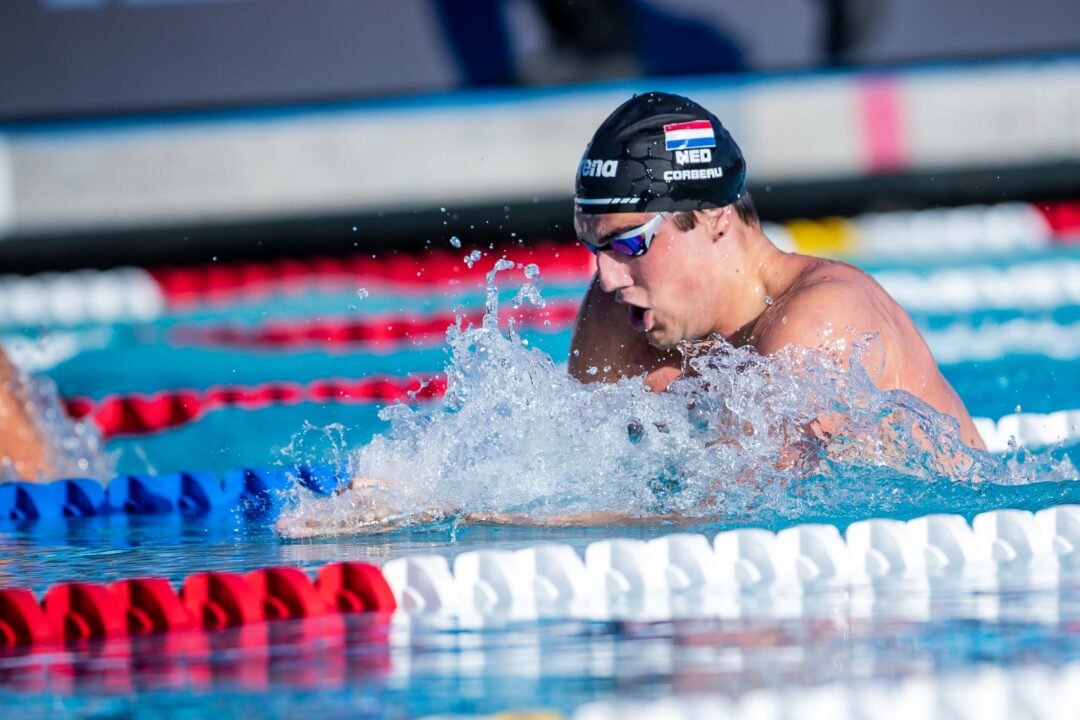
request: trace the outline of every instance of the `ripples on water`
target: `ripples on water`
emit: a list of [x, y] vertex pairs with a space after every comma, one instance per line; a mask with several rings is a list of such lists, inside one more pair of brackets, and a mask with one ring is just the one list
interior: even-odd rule
[[[577, 513], [612, 512], [639, 517], [679, 516], [726, 524], [783, 524], [812, 519], [840, 521], [875, 515], [909, 516], [940, 511], [973, 513], [1005, 503], [1046, 504], [1080, 498], [1076, 469], [1060, 447], [1038, 454], [1020, 451], [1002, 458], [964, 446], [957, 422], [904, 391], [877, 390], [859, 362], [858, 346], [846, 373], [824, 352], [790, 348], [769, 358], [720, 340], [684, 347], [684, 374], [664, 394], [647, 391], [638, 377], [614, 383], [581, 384], [513, 331], [498, 327], [495, 275], [514, 266], [504, 259], [488, 275], [487, 313], [481, 327], [448, 328], [448, 391], [440, 404], [417, 407], [395, 404], [379, 415], [390, 426], [344, 462], [351, 476], [375, 481], [328, 499], [301, 494], [278, 526], [286, 536], [370, 531], [441, 521], [470, 514], [512, 514], [522, 521], [543, 521]], [[839, 420], [828, 441], [810, 440], [805, 429], [822, 416]], [[537, 274], [530, 268], [528, 282], [514, 301], [543, 302], [531, 281]], [[1044, 487], [1012, 490], [1040, 481]]]

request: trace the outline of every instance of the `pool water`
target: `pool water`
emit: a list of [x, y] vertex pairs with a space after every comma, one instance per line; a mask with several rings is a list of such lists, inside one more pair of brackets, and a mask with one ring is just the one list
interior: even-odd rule
[[[347, 617], [343, 620], [293, 621], [223, 632], [197, 647], [172, 637], [99, 642], [46, 655], [7, 654], [0, 658], [0, 702], [11, 716], [185, 717], [218, 713], [257, 713], [269, 717], [403, 717], [545, 708], [569, 714], [585, 703], [611, 697], [644, 699], [711, 692], [735, 697], [756, 689], [844, 684], [959, 672], [990, 665], [1008, 668], [1055, 667], [1080, 659], [1075, 625], [1080, 619], [1080, 580], [1032, 582], [988, 598], [985, 588], [959, 587], [923, 599], [901, 592], [871, 612], [824, 596], [817, 611], [786, 619], [750, 612], [740, 618], [705, 617], [659, 622], [548, 619], [468, 624], [437, 617]], [[484, 307], [483, 286], [437, 286], [426, 292], [374, 288], [358, 295], [356, 287], [298, 292], [178, 309], [153, 322], [66, 329], [80, 351], [48, 369], [63, 395], [89, 397], [215, 386], [436, 372], [448, 361], [444, 338], [436, 334], [378, 346], [314, 340], [286, 345], [231, 344], [192, 339], [190, 330], [231, 323], [251, 327], [284, 320], [300, 326], [321, 320], [413, 317]], [[200, 516], [122, 516], [0, 526], [0, 585], [23, 585], [41, 592], [52, 583], [71, 580], [105, 581], [141, 575], [164, 575], [175, 581], [201, 569], [241, 571], [281, 564], [311, 569], [337, 559], [375, 562], [421, 553], [451, 556], [477, 548], [515, 549], [553, 540], [577, 548], [607, 537], [653, 538], [673, 531], [672, 527], [568, 529], [468, 526], [448, 522], [377, 536], [354, 535], [291, 541], [276, 536], [266, 513], [236, 511]], [[1080, 301], [1001, 301], [942, 312], [925, 295], [912, 314], [942, 362], [942, 370], [976, 416], [995, 418], [1021, 410], [1041, 414], [1080, 406]], [[154, 434], [110, 439], [120, 473], [139, 473], [326, 461], [344, 448], [359, 448], [388, 427], [375, 404], [304, 402], [215, 410], [181, 427]], [[906, 518], [945, 510], [970, 515], [997, 507], [1039, 508], [1080, 500], [1080, 483], [1066, 481], [1017, 486], [965, 487], [911, 495], [890, 514]], [[914, 282], [942, 272], [979, 272], [988, 267], [1006, 270], [1032, 261], [1029, 255], [965, 261], [863, 264], [872, 273], [907, 273]], [[561, 363], [569, 347], [570, 325], [564, 321], [519, 326], [520, 338]], [[572, 303], [582, 294], [583, 279], [545, 281], [541, 273], [540, 288], [549, 309]], [[1010, 338], [1018, 321], [1049, 328], [1054, 344]], [[1080, 262], [1080, 251], [1060, 247], [1037, 258], [1066, 268]], [[851, 506], [846, 516], [799, 517], [844, 525], [877, 513]], [[1056, 459], [1080, 465], [1080, 445], [1054, 449]], [[504, 309], [517, 291], [521, 276], [501, 287]], [[727, 525], [715, 523], [677, 529], [713, 534]], [[770, 515], [761, 523], [775, 529], [796, 521]], [[989, 356], [984, 347], [1009, 349]]]

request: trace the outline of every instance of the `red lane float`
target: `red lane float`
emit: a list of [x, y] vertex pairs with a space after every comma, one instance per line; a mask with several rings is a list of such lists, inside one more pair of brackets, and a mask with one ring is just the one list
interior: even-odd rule
[[61, 639], [70, 641], [123, 636], [127, 634], [127, 625], [123, 607], [107, 586], [81, 582], [72, 582], [53, 586], [47, 591], [42, 605], [48, 620]]
[[[183, 345], [220, 346], [250, 348], [305, 348], [311, 346], [340, 347], [350, 345], [374, 348], [387, 348], [407, 342], [444, 342], [447, 328], [455, 323], [459, 315], [446, 312], [419, 317], [407, 315], [391, 314], [356, 319], [290, 320], [272, 322], [253, 327], [234, 325], [178, 325], [169, 332], [172, 342]], [[513, 318], [517, 327], [555, 331], [567, 329], [577, 316], [578, 301], [548, 304], [545, 308], [525, 308], [501, 313], [501, 323]], [[483, 317], [481, 310], [460, 314], [463, 326], [480, 324]]]
[[271, 567], [245, 573], [217, 572], [194, 573], [186, 578], [179, 593], [166, 578], [139, 578], [116, 581], [110, 585], [82, 582], [63, 583], [50, 587], [40, 604], [31, 591], [18, 588], [0, 589], [0, 649], [24, 646], [48, 646], [58, 641], [73, 642], [95, 639], [110, 639], [157, 633], [170, 633], [244, 626], [271, 620], [313, 618], [359, 612], [393, 613], [397, 601], [380, 569], [364, 563], [338, 562], [321, 567], [315, 580], [296, 567]]
[[230, 626], [247, 624], [264, 620], [263, 607], [247, 580], [241, 575], [225, 572], [206, 572], [189, 576], [184, 582], [181, 595], [184, 605], [198, 624], [205, 629], [219, 629]]
[[117, 600], [126, 619], [128, 632], [133, 635], [140, 635], [161, 632], [187, 630], [196, 626], [194, 620], [168, 581], [163, 578], [142, 578], [117, 581], [109, 587]]
[[1063, 240], [1080, 240], [1080, 201], [1070, 201], [1072, 202], [1040, 203], [1035, 205], [1042, 213], [1046, 219], [1056, 239]]
[[57, 633], [31, 591], [23, 588], [0, 589], [0, 648], [24, 645], [46, 644], [57, 640]]
[[[491, 262], [476, 263], [470, 268], [463, 260], [464, 252], [433, 249], [418, 254], [392, 253], [377, 257], [359, 254], [344, 258], [283, 259], [265, 262], [214, 263], [201, 266], [160, 268], [151, 272], [172, 307], [180, 307], [199, 303], [230, 301], [245, 297], [256, 298], [275, 292], [299, 292], [313, 287], [350, 288], [360, 284], [430, 291], [435, 284], [482, 282]], [[595, 266], [593, 256], [580, 245], [546, 242], [525, 247], [512, 246], [484, 253], [493, 258], [505, 258], [517, 263], [537, 263], [547, 279], [582, 280], [590, 276]]]
[[396, 607], [396, 601], [389, 586], [383, 577], [380, 569], [371, 564], [340, 562], [324, 566], [319, 572], [316, 584], [329, 608], [342, 612], [378, 611]]
[[77, 419], [92, 417], [106, 439], [122, 435], [142, 435], [180, 427], [215, 409], [230, 407], [253, 409], [304, 402], [334, 403], [406, 402], [436, 399], [446, 392], [445, 376], [430, 374], [402, 378], [379, 375], [356, 379], [335, 378], [315, 381], [307, 384], [288, 382], [272, 382], [254, 386], [227, 385], [210, 387], [204, 390], [169, 390], [147, 395], [141, 394], [110, 395], [98, 400], [79, 397], [64, 399], [68, 414]]

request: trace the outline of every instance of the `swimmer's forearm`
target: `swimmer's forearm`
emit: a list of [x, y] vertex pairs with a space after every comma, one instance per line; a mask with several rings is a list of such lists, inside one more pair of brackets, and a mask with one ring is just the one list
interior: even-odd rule
[[691, 522], [692, 518], [679, 515], [661, 515], [639, 516], [622, 512], [600, 511], [596, 512], [567, 514], [548, 518], [539, 518], [511, 513], [466, 513], [460, 517], [463, 521], [472, 524], [514, 525], [540, 527], [571, 527], [642, 526], [665, 524], [675, 522]]
[[[682, 515], [658, 515], [640, 516], [623, 512], [605, 511], [566, 514], [553, 517], [540, 518], [523, 514], [506, 512], [466, 512], [462, 507], [439, 510], [433, 509], [407, 516], [381, 515], [375, 511], [358, 518], [364, 532], [385, 532], [400, 529], [410, 525], [423, 524], [456, 518], [468, 524], [509, 525], [540, 527], [569, 527], [646, 526], [677, 522], [689, 522], [693, 519]], [[392, 484], [387, 481], [361, 477], [352, 479], [349, 486], [350, 490], [361, 490], [386, 489]]]

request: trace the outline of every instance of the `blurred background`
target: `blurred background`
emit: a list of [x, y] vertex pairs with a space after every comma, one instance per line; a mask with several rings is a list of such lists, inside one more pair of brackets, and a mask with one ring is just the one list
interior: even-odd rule
[[575, 163], [597, 124], [630, 93], [653, 88], [689, 94], [714, 111], [731, 130], [748, 158], [751, 186], [764, 217], [774, 221], [879, 210], [1072, 197], [1080, 181], [1080, 5], [1070, 0], [950, 0], [521, 0], [4, 0], [0, 15], [0, 261], [7, 272], [202, 261], [416, 246], [468, 233], [484, 243], [524, 237], [566, 238]]
[[[1080, 258], [1080, 31], [1080, 4], [1066, 0], [611, 0], [4, 0], [0, 10], [0, 340], [19, 367], [52, 378], [71, 415], [93, 418], [123, 472], [167, 472], [280, 462], [301, 428], [338, 424], [346, 435], [306, 450], [318, 463], [386, 428], [375, 413], [441, 371], [446, 361], [445, 332], [459, 314], [476, 323], [485, 307], [484, 275], [504, 255], [521, 266], [500, 277], [504, 316], [513, 315], [529, 344], [564, 362], [579, 298], [592, 273], [591, 255], [575, 243], [570, 223], [574, 172], [598, 123], [633, 93], [657, 89], [689, 95], [720, 116], [748, 159], [749, 181], [770, 238], [785, 248], [844, 258], [871, 272], [912, 315], [946, 373], [999, 451], [1015, 433], [992, 422], [1017, 411], [1052, 414], [1080, 403]], [[539, 264], [546, 307], [508, 307], [528, 263]]]
[[[633, 93], [659, 89], [689, 95], [717, 114], [741, 145], [766, 234], [784, 248], [844, 258], [868, 272], [907, 310], [1002, 465], [1006, 485], [910, 482], [887, 471], [837, 475], [836, 491], [794, 483], [790, 509], [769, 507], [781, 485], [763, 492], [763, 517], [820, 522], [885, 515], [893, 518], [1076, 501], [1080, 447], [1080, 1], [1068, 0], [0, 0], [0, 345], [19, 368], [40, 378], [26, 396], [57, 456], [47, 477], [106, 480], [110, 515], [99, 519], [82, 482], [22, 487], [0, 457], [0, 582], [43, 588], [66, 579], [105, 580], [362, 559], [379, 562], [400, 552], [446, 553], [555, 539], [580, 546], [599, 535], [535, 535], [532, 528], [457, 528], [303, 543], [280, 543], [264, 514], [232, 491], [287, 470], [315, 493], [351, 476], [354, 453], [398, 418], [395, 441], [418, 439], [417, 478], [443, 477], [467, 499], [489, 491], [490, 468], [505, 468], [511, 498], [562, 486], [534, 482], [537, 473], [589, 463], [564, 437], [593, 438], [595, 412], [543, 411], [561, 384], [578, 305], [595, 266], [571, 229], [573, 180], [583, 149], [601, 120]], [[708, 692], [924, 676], [979, 669], [971, 685], [896, 684], [895, 702], [969, 718], [967, 686], [1002, 707], [1041, 700], [1076, 677], [1076, 577], [1066, 575], [1070, 513], [983, 524], [969, 548], [991, 546], [1001, 575], [968, 586], [968, 562], [949, 552], [944, 585], [923, 585], [922, 560], [888, 569], [897, 596], [840, 593], [824, 573], [816, 599], [765, 580], [737, 603], [742, 625], [623, 623], [488, 626], [434, 625], [371, 641], [375, 652], [311, 634], [286, 651], [169, 642], [130, 657], [126, 638], [86, 645], [87, 671], [65, 651], [39, 661], [0, 651], [0, 705], [23, 718], [81, 712], [96, 717], [203, 716], [243, 702], [267, 716], [372, 717], [574, 706], [598, 698]], [[515, 352], [471, 365], [479, 386], [464, 395], [491, 418], [484, 428], [430, 432], [391, 404], [432, 402], [446, 390], [447, 328], [478, 323], [497, 296], [503, 329], [514, 320]], [[827, 684], [808, 706], [783, 698], [783, 708], [847, 708]], [[1059, 674], [1006, 682], [1005, 672], [1038, 662]], [[678, 471], [689, 446], [676, 442], [663, 464]], [[667, 471], [648, 488], [661, 500], [676, 476]], [[227, 658], [225, 671], [203, 672], [208, 652]], [[520, 507], [558, 508], [559, 494]], [[488, 271], [506, 257], [496, 293]], [[993, 538], [1022, 527], [1023, 544]], [[84, 706], [57, 697], [68, 692], [91, 697]], [[60, 408], [87, 423], [71, 431]], [[507, 364], [527, 342], [530, 361]]]

